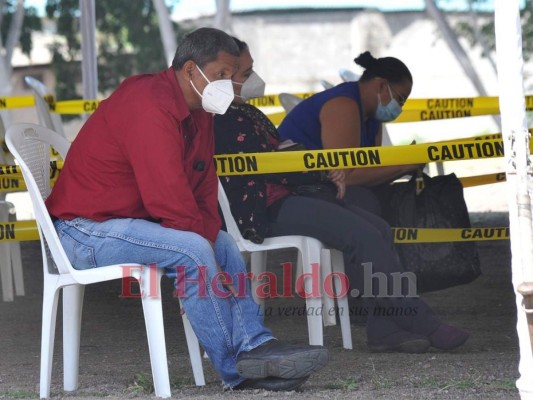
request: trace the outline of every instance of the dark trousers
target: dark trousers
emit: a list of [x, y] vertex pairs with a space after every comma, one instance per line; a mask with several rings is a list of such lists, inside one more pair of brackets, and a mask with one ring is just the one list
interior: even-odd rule
[[[305, 196], [288, 196], [269, 207], [269, 227], [268, 236], [301, 235], [316, 238], [326, 245], [342, 251], [345, 259], [345, 271], [350, 283], [350, 288], [355, 289], [366, 298], [365, 302], [368, 306], [367, 335], [369, 340], [385, 336], [401, 329], [420, 334], [427, 335], [436, 330], [440, 323], [439, 319], [425, 302], [420, 297], [409, 297], [409, 287], [407, 279], [401, 279], [401, 285], [395, 284], [392, 274], [402, 271], [394, 245], [390, 226], [381, 218], [352, 204], [343, 205], [337, 202]], [[384, 289], [383, 280], [378, 279], [379, 274], [387, 276]], [[374, 278], [369, 278], [369, 264]]]
[[381, 217], [384, 217], [388, 206], [388, 198], [390, 195], [390, 186], [389, 183], [371, 187], [352, 185], [346, 186], [346, 193], [343, 201], [345, 204], [355, 206]]

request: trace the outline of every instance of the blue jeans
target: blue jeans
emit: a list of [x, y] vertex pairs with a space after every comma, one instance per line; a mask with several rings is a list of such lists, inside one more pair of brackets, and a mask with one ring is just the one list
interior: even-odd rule
[[[200, 343], [207, 353], [211, 362], [227, 387], [233, 387], [244, 380], [236, 371], [236, 360], [240, 352], [246, 352], [273, 338], [271, 331], [264, 327], [259, 307], [251, 298], [248, 278], [245, 286], [239, 290], [237, 282], [242, 281], [246, 270], [242, 257], [233, 239], [224, 231], [219, 232], [213, 249], [208, 241], [196, 233], [166, 228], [156, 223], [140, 219], [114, 219], [98, 222], [83, 218], [76, 218], [70, 221], [56, 220], [54, 224], [66, 253], [75, 269], [85, 269], [117, 264], [137, 263], [146, 265], [152, 264], [165, 269], [167, 276], [176, 278], [176, 287], [184, 289], [183, 306]], [[212, 278], [219, 272], [216, 264], [233, 279], [238, 296], [226, 296], [230, 292]]]

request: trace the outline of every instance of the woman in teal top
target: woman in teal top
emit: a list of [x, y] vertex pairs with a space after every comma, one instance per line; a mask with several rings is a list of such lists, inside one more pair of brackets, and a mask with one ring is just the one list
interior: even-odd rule
[[[358, 82], [346, 82], [312, 96], [298, 104], [284, 119], [278, 129], [282, 140], [289, 139], [302, 144], [309, 149], [331, 149], [382, 146], [382, 123], [391, 121], [398, 117], [412, 89], [413, 81], [410, 71], [402, 61], [392, 57], [374, 58], [368, 51], [358, 56], [354, 61], [366, 69]], [[417, 170], [424, 165], [412, 164], [406, 165], [351, 169], [346, 171], [346, 180], [347, 188], [345, 200], [378, 214], [382, 214], [376, 193], [382, 184], [387, 184], [399, 177]]]

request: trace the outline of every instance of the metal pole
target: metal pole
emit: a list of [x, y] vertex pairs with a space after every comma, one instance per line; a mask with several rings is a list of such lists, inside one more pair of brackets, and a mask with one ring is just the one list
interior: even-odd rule
[[[81, 15], [80, 26], [81, 30], [82, 68], [83, 94], [84, 99], [90, 100], [97, 99], [98, 87], [97, 64], [96, 38], [95, 29], [95, 0], [79, 0]], [[88, 117], [86, 113], [85, 119]]]
[[[521, 25], [519, 9], [519, 0], [496, 0], [495, 7], [496, 42], [500, 105], [502, 121], [502, 135], [504, 140], [510, 224], [512, 261], [512, 278], [516, 296], [517, 312], [517, 328], [520, 350], [519, 372], [520, 376], [516, 383], [522, 399], [533, 399], [533, 355], [526, 314], [523, 310], [527, 300], [518, 289], [527, 289], [533, 281], [533, 232], [531, 214], [531, 203], [528, 188], [529, 177], [531, 173], [531, 167], [529, 149], [529, 138], [523, 82], [523, 66]], [[529, 292], [523, 290], [524, 294]]]

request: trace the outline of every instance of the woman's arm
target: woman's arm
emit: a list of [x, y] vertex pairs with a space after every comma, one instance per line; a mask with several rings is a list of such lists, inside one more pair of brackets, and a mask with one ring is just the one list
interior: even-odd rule
[[[330, 100], [324, 104], [320, 113], [321, 131], [321, 138], [324, 149], [356, 148], [361, 147], [361, 117], [358, 105], [354, 100], [347, 97], [338, 97]], [[357, 185], [374, 186], [393, 181], [398, 178], [419, 168], [419, 165], [408, 165], [362, 168], [346, 169], [346, 185]], [[380, 146], [382, 142], [382, 129], [380, 128], [376, 140], [376, 145]]]

